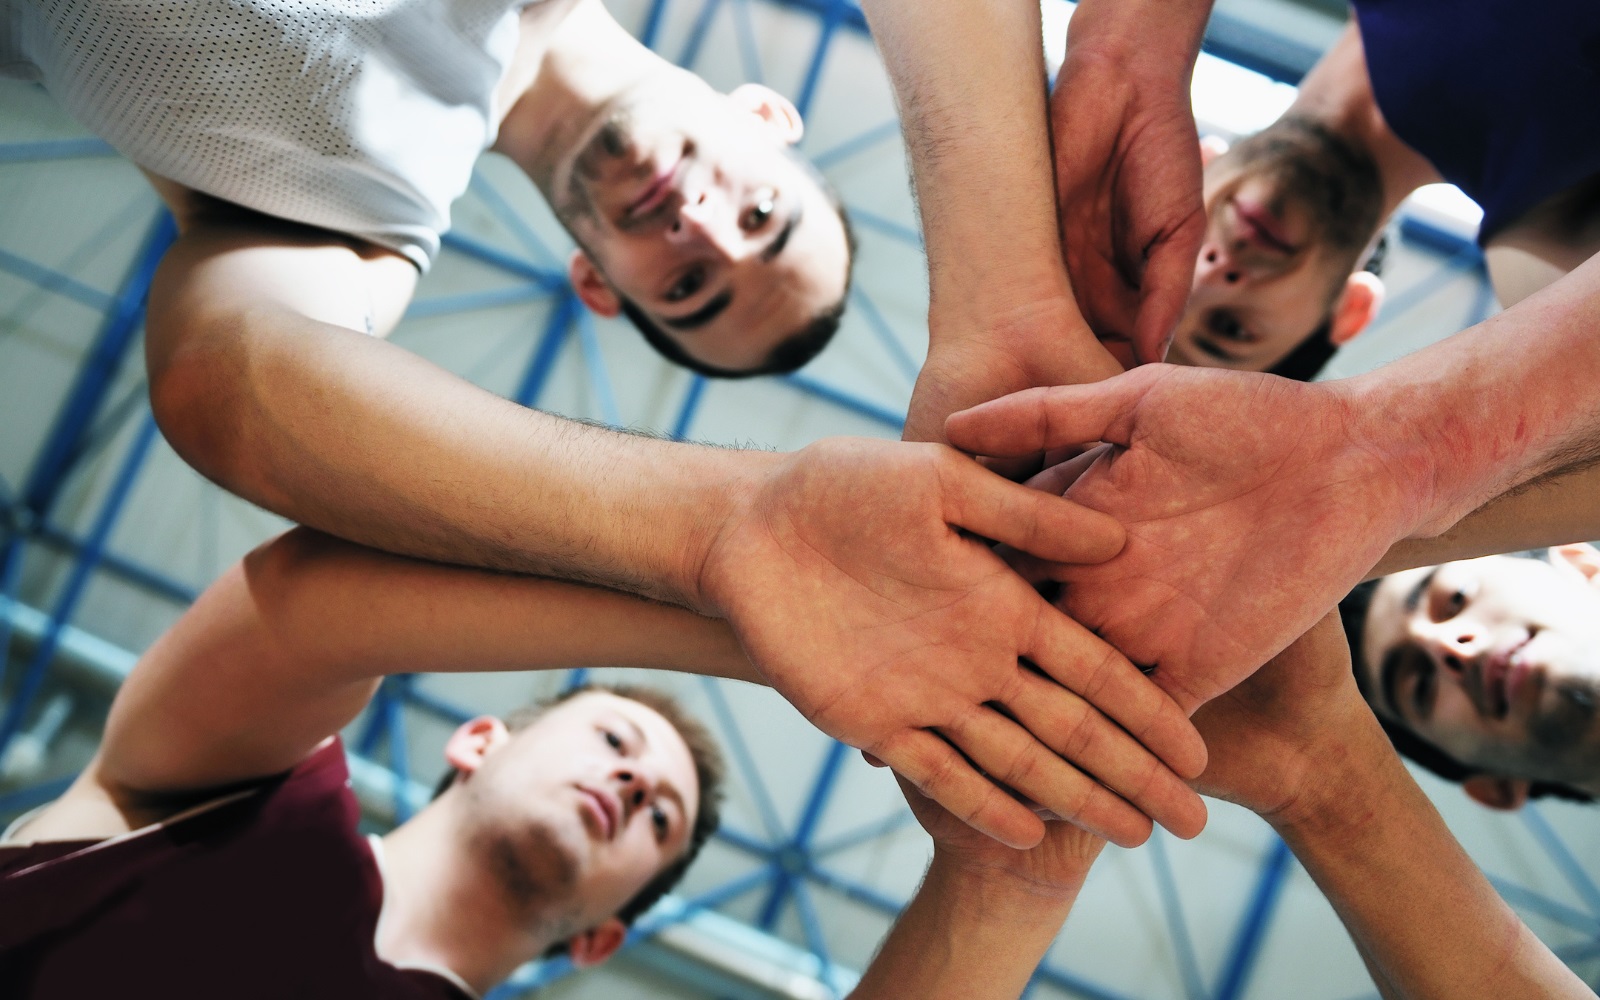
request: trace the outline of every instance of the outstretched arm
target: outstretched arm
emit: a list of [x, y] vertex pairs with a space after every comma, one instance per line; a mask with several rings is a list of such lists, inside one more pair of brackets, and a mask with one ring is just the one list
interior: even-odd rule
[[908, 440], [943, 440], [943, 419], [951, 412], [1025, 387], [1090, 381], [1122, 369], [1094, 339], [1074, 305], [1057, 235], [1039, 8], [1026, 0], [912, 2], [908, 0], [867, 0], [863, 3], [895, 90], [918, 199], [929, 266], [929, 354], [917, 384], [906, 425]]
[[1394, 1000], [1433, 998], [1584, 997], [1594, 996], [1520, 920], [1463, 851], [1399, 759], [1357, 691], [1337, 615], [1331, 615], [1246, 682], [1202, 709], [1195, 717], [1212, 751], [1211, 763], [1196, 787], [1258, 811], [1279, 833], [1339, 913], [1385, 997]]
[[851, 1000], [895, 1000], [906, 996], [937, 1000], [1013, 1000], [1020, 995], [1063, 924], [1104, 842], [1064, 823], [1050, 822], [1044, 842], [1029, 851], [1016, 851], [972, 835], [970, 830], [913, 790], [904, 789], [916, 816], [935, 839], [935, 854], [923, 882], [851, 995]]
[[[727, 622], [615, 592], [549, 580], [457, 568], [385, 554], [300, 528], [262, 547], [226, 573], [146, 655], [117, 698], [108, 727], [100, 774], [111, 786], [146, 790], [206, 788], [285, 769], [358, 713], [383, 675], [404, 672], [550, 669], [582, 665], [667, 669], [761, 681]], [[1019, 719], [1048, 736], [1132, 800], [1186, 832], [1197, 830], [1204, 813], [1173, 775], [1081, 699], [1011, 664], [1018, 675], [1007, 698]], [[881, 725], [898, 711], [875, 695], [896, 678], [896, 667], [880, 664], [858, 683], [848, 682], [818, 659], [810, 670], [778, 676], [776, 687], [794, 703], [826, 703], [826, 722], [855, 726], [856, 715]], [[1128, 805], [1050, 754], [1029, 787], [1070, 807], [1082, 822], [1142, 840], [1144, 820]], [[1029, 732], [987, 708], [994, 720], [958, 721], [951, 734], [977, 747], [988, 737], [1028, 753]], [[944, 770], [930, 782], [959, 801], [961, 776]], [[916, 712], [959, 692], [913, 690]], [[1177, 711], [1150, 687], [1143, 691], [1154, 711]], [[1028, 764], [1025, 757], [992, 764], [997, 774]], [[939, 738], [919, 731], [902, 739]], [[999, 732], [972, 731], [988, 723]]]
[[115, 700], [101, 754], [101, 771], [114, 785], [145, 790], [206, 788], [286, 770], [357, 715], [383, 676], [399, 673], [561, 669], [579, 665], [653, 668], [758, 680], [725, 622], [617, 592], [539, 578], [460, 569], [379, 552], [302, 528], [270, 541], [225, 572], [142, 658]]
[[[1197, 828], [1201, 810], [1172, 772], [1197, 770], [1204, 753], [1182, 713], [1114, 652], [1045, 604], [966, 531], [1065, 560], [1103, 560], [1119, 546], [1122, 532], [1110, 519], [1008, 483], [948, 449], [864, 441], [825, 441], [790, 456], [709, 448], [619, 433], [532, 411], [491, 395], [398, 348], [354, 330], [360, 297], [384, 291], [362, 282], [358, 250], [327, 234], [226, 214], [190, 221], [162, 268], [151, 302], [149, 348], [153, 399], [164, 430], [183, 456], [224, 486], [283, 515], [341, 537], [414, 556], [582, 580], [682, 604], [727, 619], [760, 674], [826, 733], [876, 754], [977, 827], [1022, 845], [1041, 836], [1040, 823], [993, 782], [1011, 780], [1032, 797], [1123, 841], [1142, 839], [1149, 824], [1127, 801], [1186, 832]], [[1025, 656], [1063, 686], [1042, 689], [1018, 659]]]

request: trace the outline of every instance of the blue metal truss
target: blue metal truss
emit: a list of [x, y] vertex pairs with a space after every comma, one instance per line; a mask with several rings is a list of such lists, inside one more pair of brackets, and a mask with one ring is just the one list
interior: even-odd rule
[[[111, 547], [113, 532], [155, 440], [155, 426], [143, 402], [111, 391], [135, 344], [154, 266], [174, 235], [164, 211], [153, 222], [119, 289], [112, 295], [50, 267], [0, 249], [0, 271], [101, 313], [104, 323], [20, 489], [0, 481], [4, 515], [0, 559], [0, 671], [8, 664], [24, 554], [30, 547], [71, 556], [72, 563], [28, 662], [13, 677], [0, 672], [0, 685], [8, 692], [0, 719], [0, 761], [28, 723], [62, 634], [70, 627], [86, 585], [98, 574], [118, 579], [180, 605], [193, 600], [195, 590], [156, 567], [119, 555]], [[751, 872], [647, 916], [633, 932], [638, 940], [736, 899], [759, 896], [757, 926], [771, 932], [791, 910], [825, 980], [835, 976], [814, 894], [834, 894], [892, 917], [905, 903], [830, 866], [843, 852], [900, 831], [913, 822], [907, 811], [825, 838], [818, 834], [850, 754], [842, 744], [828, 744], [809, 787], [802, 813], [791, 827], [780, 816], [718, 681], [705, 680], [706, 696], [759, 818], [758, 832], [730, 826], [719, 833], [720, 842], [758, 862]], [[527, 407], [537, 406], [565, 349], [575, 340], [601, 418], [614, 425], [622, 421], [591, 318], [568, 285], [560, 260], [481, 174], [470, 189], [508, 227], [517, 249], [508, 250], [460, 232], [446, 235], [445, 249], [495, 270], [506, 282], [493, 290], [420, 299], [409, 310], [412, 317], [451, 315], [522, 302], [549, 301], [552, 305], [510, 396]], [[1184, 992], [1192, 1000], [1232, 1000], [1244, 996], [1294, 860], [1280, 841], [1271, 837], [1262, 852], [1257, 878], [1214, 982], [1205, 981], [1164, 842], [1160, 834], [1146, 855], [1153, 869]], [[406, 726], [414, 713], [457, 722], [472, 714], [407, 675], [386, 680], [360, 723], [351, 754], [393, 774], [393, 814], [402, 819], [415, 808]], [[1503, 879], [1495, 883], [1509, 902], [1581, 935], [1563, 954], [1572, 963], [1600, 956], [1600, 889], [1537, 809], [1525, 811], [1530, 832], [1569, 881], [1582, 906], [1572, 906]], [[803, 112], [811, 106], [839, 32], [865, 35], [869, 29], [858, 7], [846, 0], [761, 0], [815, 16], [820, 29], [795, 101]], [[755, 81], [765, 78], [749, 0], [693, 0], [699, 4], [677, 60], [692, 69], [718, 16], [730, 16], [745, 76]], [[64, 491], [114, 435], [121, 442], [116, 471], [87, 535], [77, 535], [52, 519]], [[899, 432], [904, 420], [903, 400], [879, 401], [802, 372], [769, 383], [825, 402]], [[1453, 278], [1482, 269], [1476, 250], [1424, 227], [1401, 230], [1408, 242], [1453, 254], [1437, 271], [1391, 302], [1389, 316], [1429, 298]], [[853, 310], [910, 389], [918, 363], [864, 288], [852, 293]], [[0, 165], [110, 155], [97, 139], [0, 144]], [[898, 124], [887, 120], [813, 155], [823, 170], [873, 152], [898, 137]], [[1048, 960], [1035, 973], [1029, 994], [1046, 985], [1079, 997], [1121, 1000], [1125, 995]], [[570, 972], [568, 963], [557, 961], [528, 966], [491, 995], [499, 1000], [520, 995]], [[690, 377], [669, 429], [674, 438], [688, 438], [713, 383]], [[920, 249], [915, 224], [851, 206], [858, 227]], [[1292, 82], [1305, 70], [1303, 52], [1262, 55], [1253, 47], [1247, 65]], [[0, 795], [0, 813], [18, 811], [60, 793], [63, 779]], [[1215, 27], [1207, 48], [1240, 60], [1247, 33], [1225, 21]], [[669, 0], [653, 0], [640, 29], [642, 40], [658, 46]], [[1473, 322], [1491, 307], [1487, 290], [1474, 306]]]

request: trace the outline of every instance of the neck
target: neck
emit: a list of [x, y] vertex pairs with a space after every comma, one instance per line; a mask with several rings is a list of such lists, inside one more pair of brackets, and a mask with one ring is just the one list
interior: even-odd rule
[[477, 993], [486, 993], [525, 962], [539, 955], [557, 939], [547, 931], [552, 922], [524, 912], [515, 912], [498, 886], [460, 848], [464, 833], [448, 803], [442, 798], [383, 838], [384, 903], [378, 929], [377, 952], [382, 959], [399, 964], [421, 963], [444, 966], [463, 978]]
[[503, 105], [508, 107], [493, 148], [518, 163], [548, 200], [558, 182], [558, 167], [571, 163], [572, 155], [592, 135], [602, 114], [624, 93], [635, 88], [668, 65], [615, 22], [597, 0], [576, 0], [556, 26], [535, 25], [541, 4], [531, 6], [525, 11], [520, 45], [505, 85], [512, 91]]
[[1379, 173], [1384, 199], [1380, 219], [1388, 219], [1405, 199], [1419, 187], [1442, 180], [1431, 164], [1392, 133], [1375, 101], [1359, 35], [1353, 23], [1301, 83], [1296, 100], [1286, 114], [1313, 120], [1371, 155]]

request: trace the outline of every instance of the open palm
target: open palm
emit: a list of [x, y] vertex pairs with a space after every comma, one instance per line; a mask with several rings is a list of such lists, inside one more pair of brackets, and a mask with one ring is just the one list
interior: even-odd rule
[[1095, 565], [1061, 566], [1052, 574], [1066, 584], [1061, 607], [1139, 664], [1157, 667], [1155, 679], [1189, 711], [1232, 687], [1304, 632], [1342, 597], [1410, 527], [1411, 507], [1401, 481], [1335, 384], [1306, 385], [1270, 376], [1152, 365], [1095, 385], [1032, 390], [953, 416], [947, 427], [953, 444], [981, 454], [1012, 455], [1098, 440], [1111, 444], [1070, 487], [1067, 497], [1120, 519], [1128, 539], [1118, 556]]
[[1149, 816], [1185, 836], [1199, 831], [1204, 808], [1164, 760], [1187, 778], [1203, 767], [1204, 749], [1180, 709], [1115, 651], [1046, 603], [984, 544], [959, 529], [1001, 540], [1046, 558], [1097, 561], [1116, 552], [1122, 535], [1114, 520], [1003, 479], [944, 446], [844, 440], [815, 444], [787, 463], [742, 517], [726, 527], [715, 545], [708, 591], [726, 612], [753, 662], [773, 686], [824, 732], [874, 755], [969, 824], [1014, 846], [1031, 846], [1044, 833], [1039, 820], [995, 781], [1119, 843], [1138, 843], [1149, 833]]

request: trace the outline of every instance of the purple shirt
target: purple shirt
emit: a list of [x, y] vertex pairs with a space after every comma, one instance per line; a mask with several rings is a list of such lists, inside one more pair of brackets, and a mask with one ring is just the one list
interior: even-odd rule
[[397, 968], [376, 955], [375, 936], [384, 887], [371, 847], [357, 831], [359, 808], [350, 790], [342, 745], [336, 740], [295, 767], [214, 808], [129, 835], [102, 841], [52, 842], [0, 849], [0, 996], [13, 1000], [83, 1000], [90, 997], [159, 997], [165, 1000], [364, 998], [403, 1000], [463, 1000], [469, 995], [450, 980], [427, 970]]
[[1482, 243], [1542, 201], [1600, 173], [1600, 0], [1474, 0], [1464, 3], [1435, 0], [1354, 0], [1375, 98], [1392, 131], [1485, 209], [1478, 240]]

